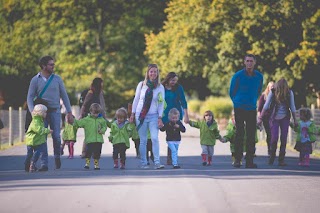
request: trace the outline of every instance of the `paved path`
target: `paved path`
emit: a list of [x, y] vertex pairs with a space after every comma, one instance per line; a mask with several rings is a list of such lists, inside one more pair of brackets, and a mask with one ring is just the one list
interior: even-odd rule
[[[200, 212], [267, 212], [319, 212], [320, 180], [320, 159], [311, 159], [311, 168], [302, 168], [297, 166], [297, 152], [288, 152], [287, 167], [267, 166], [266, 146], [260, 144], [257, 148], [257, 156], [258, 169], [232, 168], [229, 148], [229, 144], [218, 143], [215, 147], [215, 155], [213, 161], [213, 166], [207, 167], [201, 165], [199, 138], [199, 130], [187, 126], [187, 131], [183, 136], [179, 152], [182, 169], [174, 170], [169, 166], [162, 170], [156, 170], [152, 169], [144, 170], [138, 168], [139, 160], [135, 158], [134, 145], [127, 152], [127, 166], [125, 170], [114, 169], [111, 156], [112, 150], [111, 144], [107, 142], [103, 145], [102, 158], [100, 163], [101, 171], [83, 170], [84, 160], [80, 158], [81, 144], [83, 137], [83, 131], [79, 131], [78, 135], [79, 139], [75, 146], [76, 159], [70, 160], [62, 156], [62, 168], [58, 170], [53, 170], [52, 143], [50, 137], [48, 143], [50, 150], [49, 171], [42, 173], [24, 173], [23, 164], [26, 150], [25, 146], [18, 146], [0, 152], [0, 191], [1, 213], [19, 212], [30, 213], [46, 212], [50, 213], [71, 212], [83, 213], [92, 212], [98, 213], [111, 212], [140, 212], [144, 213], [157, 212]], [[163, 157], [166, 153], [165, 134], [160, 132], [161, 148], [160, 152]], [[165, 162], [164, 156], [161, 162]]]

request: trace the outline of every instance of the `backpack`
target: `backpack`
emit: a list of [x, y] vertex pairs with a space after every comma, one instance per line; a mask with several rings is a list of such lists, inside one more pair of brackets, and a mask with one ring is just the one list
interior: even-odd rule
[[89, 90], [90, 89], [86, 89], [82, 91], [80, 95], [79, 102], [79, 104], [80, 110], [84, 102], [86, 96]]

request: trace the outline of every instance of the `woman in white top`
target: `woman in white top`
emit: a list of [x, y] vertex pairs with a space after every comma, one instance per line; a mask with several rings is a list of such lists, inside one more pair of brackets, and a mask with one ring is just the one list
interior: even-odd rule
[[155, 168], [157, 169], [161, 169], [165, 167], [160, 163], [159, 146], [159, 140], [158, 138], [159, 128], [163, 127], [162, 116], [164, 108], [164, 99], [165, 93], [164, 88], [160, 81], [158, 65], [154, 64], [149, 64], [146, 72], [144, 81], [140, 82], [137, 87], [135, 93], [135, 97], [133, 101], [132, 108], [132, 113], [130, 117], [130, 122], [136, 122], [136, 126], [140, 139], [140, 144], [139, 148], [141, 157], [141, 168], [148, 169], [146, 155], [146, 150], [148, 131], [149, 129], [152, 142], [152, 151], [153, 149]]

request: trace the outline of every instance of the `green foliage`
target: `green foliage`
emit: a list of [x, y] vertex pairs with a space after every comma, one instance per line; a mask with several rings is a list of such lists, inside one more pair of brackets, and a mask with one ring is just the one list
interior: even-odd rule
[[265, 76], [265, 83], [285, 77], [296, 92], [298, 102], [297, 105], [304, 104], [308, 92], [320, 92], [320, 84], [315, 82], [319, 71], [319, 39], [320, 41], [319, 18], [320, 10], [318, 6], [318, 0], [247, 1], [233, 0], [188, 0], [184, 1], [171, 0], [166, 11], [168, 15], [168, 20], [165, 24], [162, 31], [157, 34], [153, 32], [146, 36], [147, 45], [146, 53], [152, 60], [157, 60], [165, 73], [172, 70], [194, 76], [202, 76], [209, 79], [208, 87], [214, 95], [226, 95], [228, 89], [231, 76], [243, 67], [243, 56], [249, 52], [258, 56], [257, 67]]
[[230, 117], [231, 112], [233, 108], [233, 105], [229, 97], [210, 97], [206, 99], [201, 105], [199, 112], [201, 115], [204, 114], [205, 111], [210, 110], [214, 113], [215, 118], [226, 118]]
[[194, 99], [190, 100], [188, 102], [188, 109], [190, 112], [197, 113], [200, 111], [200, 107], [202, 102], [198, 100]]

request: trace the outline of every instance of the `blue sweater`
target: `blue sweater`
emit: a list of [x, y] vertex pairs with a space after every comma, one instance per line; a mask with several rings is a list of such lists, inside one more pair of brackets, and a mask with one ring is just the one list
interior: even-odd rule
[[164, 122], [162, 123], [167, 123], [169, 121], [168, 118], [168, 114], [171, 109], [174, 108], [178, 109], [180, 113], [180, 118], [178, 119], [182, 120], [184, 114], [183, 109], [187, 109], [187, 104], [185, 96], [183, 87], [179, 84], [178, 83], [176, 90], [171, 90], [165, 89], [165, 99], [167, 106], [164, 111], [162, 121]]
[[255, 70], [253, 71], [253, 75], [251, 76], [248, 75], [245, 69], [242, 69], [235, 73], [231, 80], [229, 94], [234, 106], [234, 108], [238, 108], [246, 110], [256, 110], [256, 106], [258, 98], [259, 97], [262, 90], [263, 80], [263, 76], [259, 71]]

